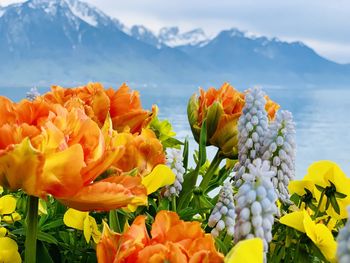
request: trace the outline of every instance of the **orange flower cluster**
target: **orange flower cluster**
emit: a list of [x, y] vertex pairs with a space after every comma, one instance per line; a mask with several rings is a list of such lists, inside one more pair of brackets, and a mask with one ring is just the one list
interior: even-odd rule
[[123, 234], [114, 233], [105, 224], [100, 242], [97, 246], [97, 254], [98, 262], [102, 263], [121, 262], [140, 262], [151, 262], [158, 263], [168, 262], [177, 263], [192, 262], [190, 263], [209, 262], [214, 263], [219, 262], [223, 262], [224, 256], [216, 250], [212, 236], [204, 233], [200, 226], [200, 222], [188, 222], [182, 221], [176, 213], [167, 211], [160, 211], [156, 216], [151, 231], [151, 238], [148, 233], [145, 224], [146, 216], [138, 216], [130, 227], [125, 230]]
[[[238, 151], [237, 147], [238, 141], [238, 128], [237, 130], [238, 121], [245, 103], [245, 93], [238, 91], [226, 82], [220, 89], [210, 88], [206, 91], [200, 88], [200, 94], [199, 98], [195, 93], [190, 99], [187, 110], [189, 122], [194, 136], [197, 142], [199, 142], [200, 131], [204, 120], [206, 120], [207, 132], [207, 145], [212, 145], [217, 146], [225, 157], [232, 158], [236, 158]], [[268, 113], [269, 119], [273, 119], [280, 106], [266, 96], [267, 103], [265, 107]]]
[[72, 104], [82, 104], [86, 114], [99, 124], [100, 128], [102, 126], [108, 114], [110, 115], [113, 124], [113, 128], [119, 132], [129, 129], [132, 134], [141, 132], [143, 127], [144, 129], [155, 114], [156, 109], [155, 105], [152, 109], [152, 112], [142, 109], [139, 93], [136, 91], [131, 91], [127, 85], [123, 84], [118, 90], [114, 90], [111, 88], [106, 90], [100, 83], [89, 83], [88, 85], [76, 88], [66, 89], [59, 86], [53, 86], [51, 91], [44, 95], [45, 100], [53, 103], [57, 103], [69, 108]]
[[[0, 97], [0, 176], [0, 185], [14, 190], [23, 189], [27, 194], [44, 198], [49, 194], [53, 196], [65, 204], [79, 210], [107, 210], [129, 206], [145, 205], [147, 201], [147, 190], [142, 183], [142, 177], [124, 175], [137, 167], [139, 175], [145, 176], [150, 173], [156, 165], [164, 163], [165, 157], [162, 145], [153, 132], [146, 127], [154, 113], [142, 109], [138, 93], [130, 92], [128, 87], [124, 85], [116, 91], [112, 89], [104, 90], [101, 84], [89, 84], [84, 87], [69, 89], [58, 87], [53, 87], [51, 92], [37, 98], [33, 101], [23, 100], [17, 104], [4, 97]], [[117, 172], [102, 179], [98, 178], [111, 166]]]

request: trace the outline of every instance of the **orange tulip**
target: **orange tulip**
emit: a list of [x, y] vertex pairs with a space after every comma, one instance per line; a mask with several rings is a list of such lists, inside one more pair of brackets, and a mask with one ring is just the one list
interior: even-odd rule
[[105, 225], [100, 242], [97, 246], [97, 255], [98, 261], [102, 263], [119, 262], [180, 262], [188, 262], [192, 263], [201, 262], [223, 262], [223, 255], [215, 249], [214, 240], [210, 234], [206, 234], [201, 228], [199, 222], [188, 222], [182, 221], [176, 213], [167, 211], [161, 211], [157, 214], [153, 224], [150, 238], [145, 225], [146, 216], [138, 216], [130, 227], [127, 228], [122, 234], [114, 233]]
[[125, 172], [129, 171], [135, 168], [138, 168], [138, 173], [141, 175], [145, 175], [151, 172], [156, 165], [165, 163], [165, 155], [163, 147], [161, 143], [157, 138], [153, 131], [149, 129], [143, 129], [140, 135], [133, 135], [129, 133], [122, 133], [126, 141], [125, 150], [124, 155], [119, 159], [114, 162], [114, 166], [119, 169]]
[[[198, 143], [200, 132], [204, 119], [207, 123], [207, 145], [212, 145], [217, 146], [225, 157], [232, 158], [236, 158], [238, 153], [237, 145], [238, 143], [238, 120], [242, 113], [245, 102], [245, 94], [236, 90], [232, 86], [225, 82], [220, 89], [210, 88], [206, 91], [200, 88], [200, 94], [199, 98], [195, 93], [189, 100], [187, 112], [190, 125], [195, 139]], [[267, 110], [270, 119], [273, 119], [275, 114], [279, 107], [278, 105], [267, 98], [266, 110]]]
[[75, 104], [80, 104], [84, 109], [86, 114], [99, 124], [100, 128], [103, 124], [109, 112], [113, 124], [113, 128], [119, 132], [129, 129], [131, 133], [141, 133], [142, 128], [146, 127], [156, 113], [155, 107], [153, 107], [152, 112], [142, 109], [139, 93], [135, 91], [130, 91], [129, 87], [124, 84], [116, 91], [111, 88], [107, 90], [99, 83], [90, 83], [85, 86], [74, 88], [63, 88], [59, 86], [53, 86], [50, 92], [44, 95], [45, 100], [55, 103], [58, 103], [67, 107], [67, 102], [72, 103], [72, 98], [75, 98]]
[[271, 100], [268, 96], [265, 96], [266, 101], [265, 108], [266, 111], [268, 115], [269, 120], [273, 120], [275, 118], [276, 114], [280, 107], [280, 105]]
[[[97, 177], [123, 155], [125, 142], [124, 137], [112, 129], [111, 119], [107, 118], [102, 129], [79, 108], [73, 108], [68, 110], [57, 104], [50, 104], [40, 98], [32, 102], [24, 100], [17, 104], [13, 103], [5, 98], [0, 98], [0, 102], [5, 104], [5, 117], [0, 116], [0, 185], [14, 190], [23, 189], [27, 194], [44, 198], [49, 194], [71, 207], [80, 210], [107, 210], [124, 207], [131, 205], [135, 206], [147, 204], [147, 189], [141, 184], [141, 178], [126, 176], [113, 176], [96, 182]], [[5, 121], [6, 116], [12, 117]]]

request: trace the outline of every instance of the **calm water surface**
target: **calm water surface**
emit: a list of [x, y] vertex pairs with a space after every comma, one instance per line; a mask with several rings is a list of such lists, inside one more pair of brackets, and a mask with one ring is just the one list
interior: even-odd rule
[[[297, 177], [301, 178], [305, 175], [307, 168], [313, 161], [326, 159], [332, 160], [338, 163], [350, 178], [350, 89], [338, 89], [334, 88], [310, 89], [264, 88], [265, 91], [272, 99], [280, 104], [282, 109], [288, 110], [292, 112], [296, 123], [297, 137]], [[152, 104], [157, 104], [160, 109], [160, 117], [169, 119], [177, 133], [178, 138], [183, 139], [187, 137], [192, 138], [189, 126], [187, 121], [186, 108], [188, 99], [191, 94], [197, 90], [196, 87], [189, 87], [181, 92], [173, 87], [170, 89], [152, 89], [142, 88], [140, 91], [144, 108], [150, 108]], [[0, 94], [7, 96], [14, 100], [18, 100], [25, 96], [27, 89], [17, 89], [0, 88]], [[191, 140], [191, 150], [197, 147], [195, 142]], [[212, 146], [209, 150], [209, 155], [213, 155], [215, 150]], [[45, 91], [45, 89], [40, 89], [40, 91]]]
[[[307, 168], [314, 161], [327, 159], [337, 162], [346, 174], [350, 177], [350, 89], [308, 89], [264, 88], [264, 90], [272, 99], [280, 104], [282, 109], [288, 110], [292, 112], [296, 123], [297, 156], [296, 163], [296, 173], [298, 178], [302, 178], [306, 174]], [[183, 138], [187, 136], [191, 137], [191, 132], [187, 121], [186, 108], [187, 102], [191, 93], [197, 91], [193, 88], [192, 92], [187, 92], [186, 96], [178, 95], [166, 96], [164, 92], [157, 95], [144, 91], [140, 92], [146, 100], [145, 106], [150, 107], [149, 100], [159, 105], [161, 116], [169, 119], [173, 125], [178, 137]], [[192, 141], [192, 147], [197, 147], [194, 141]], [[215, 152], [214, 148], [211, 153]]]

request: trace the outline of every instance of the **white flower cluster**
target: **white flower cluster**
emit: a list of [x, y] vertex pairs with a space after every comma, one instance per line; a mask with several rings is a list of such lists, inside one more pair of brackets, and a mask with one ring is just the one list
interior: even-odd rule
[[296, 146], [295, 141], [295, 126], [292, 115], [289, 111], [278, 111], [276, 118], [269, 126], [269, 129], [265, 137], [262, 149], [263, 159], [266, 160], [270, 160], [271, 168], [275, 173], [275, 175], [272, 179], [273, 184], [279, 198], [283, 203], [290, 204], [291, 202], [289, 198], [288, 185], [290, 181], [294, 179], [295, 173], [295, 150]]
[[171, 168], [173, 172], [176, 176], [175, 181], [172, 185], [168, 186], [165, 187], [165, 189], [164, 196], [169, 198], [170, 199], [174, 196], [178, 196], [182, 189], [182, 184], [184, 180], [183, 176], [185, 172], [185, 170], [183, 166], [183, 158], [181, 150], [177, 149], [174, 149], [170, 148], [172, 149], [167, 149], [166, 162], [167, 166]]
[[248, 91], [245, 97], [245, 105], [243, 109], [243, 112], [238, 122], [239, 140], [238, 145], [239, 157], [239, 161], [236, 165], [234, 171], [236, 172], [234, 180], [235, 180], [235, 184], [238, 188], [243, 183], [242, 176], [247, 170], [248, 165], [253, 162], [254, 159], [261, 157], [260, 153], [263, 143], [265, 134], [268, 129], [268, 119], [265, 107], [266, 101], [264, 97], [265, 95], [263, 91], [258, 87], [254, 87]]
[[33, 101], [37, 98], [36, 97], [40, 96], [40, 94], [37, 89], [36, 87], [32, 88], [31, 88], [29, 92], [26, 93], [26, 98], [29, 100]]
[[350, 207], [349, 205], [348, 210], [349, 217], [346, 224], [345, 225], [339, 232], [337, 239], [338, 246], [337, 247], [337, 258], [339, 263], [349, 263], [350, 261]]
[[226, 182], [220, 191], [218, 201], [215, 206], [209, 218], [208, 222], [208, 226], [213, 228], [211, 234], [216, 238], [220, 233], [220, 232], [226, 229], [226, 233], [231, 236], [233, 236], [234, 232], [235, 217], [236, 217], [234, 204], [233, 191], [232, 186], [230, 182]]
[[248, 165], [249, 173], [243, 174], [242, 178], [244, 182], [240, 187], [237, 194], [235, 195], [236, 205], [236, 210], [237, 218], [235, 228], [235, 242], [246, 239], [257, 237], [262, 239], [264, 243], [264, 251], [268, 251], [268, 244], [272, 239], [272, 234], [271, 232], [274, 221], [274, 216], [277, 212], [276, 202], [277, 198], [271, 179], [275, 174], [270, 169], [269, 161], [263, 161], [258, 158], [253, 161], [253, 163]]

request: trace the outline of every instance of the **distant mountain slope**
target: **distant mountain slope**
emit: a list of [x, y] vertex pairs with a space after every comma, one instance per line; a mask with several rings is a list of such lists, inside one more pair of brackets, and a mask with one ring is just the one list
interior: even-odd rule
[[95, 7], [78, 0], [30, 0], [23, 3], [0, 7], [0, 60], [0, 75], [3, 85], [17, 86], [22, 85], [46, 85], [54, 83], [70, 84], [92, 80], [109, 82], [132, 81], [140, 83], [201, 83], [230, 81], [244, 85], [264, 83], [273, 84], [298, 83], [308, 83], [317, 85], [325, 82], [350, 83], [350, 66], [337, 64], [321, 57], [308, 47], [299, 42], [289, 43], [263, 37], [251, 37], [236, 29], [222, 31], [215, 38], [209, 38], [201, 28], [182, 33], [177, 27], [162, 28], [157, 35], [141, 24], [128, 28], [116, 19], [111, 18]]

